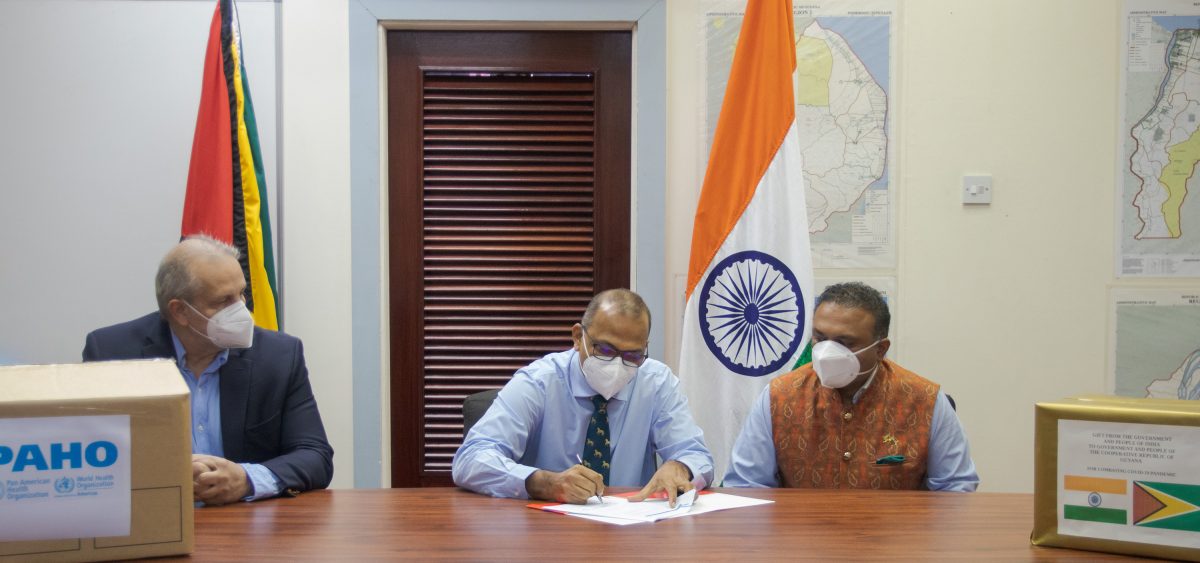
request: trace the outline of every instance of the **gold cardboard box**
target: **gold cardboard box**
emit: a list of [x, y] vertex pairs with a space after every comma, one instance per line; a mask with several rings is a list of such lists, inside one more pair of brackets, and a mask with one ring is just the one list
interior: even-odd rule
[[1076, 397], [1035, 405], [1035, 511], [1032, 544], [1145, 556], [1200, 561], [1200, 506], [1192, 506], [1200, 500], [1200, 401], [1129, 398], [1097, 395]]
[[[48, 417], [78, 417], [102, 415], [128, 415], [129, 446], [130, 532], [129, 536], [65, 538], [30, 541], [0, 541], [0, 561], [97, 561], [187, 554], [193, 551], [193, 487], [190, 462], [191, 447], [189, 390], [174, 362], [167, 360], [141, 360], [77, 364], [0, 367], [0, 420]], [[30, 504], [0, 495], [0, 511], [28, 510]], [[30, 441], [24, 436], [0, 436], [0, 440], [12, 453], [14, 444]], [[9, 464], [24, 458], [19, 455], [9, 455]], [[26, 462], [37, 458], [25, 455]]]

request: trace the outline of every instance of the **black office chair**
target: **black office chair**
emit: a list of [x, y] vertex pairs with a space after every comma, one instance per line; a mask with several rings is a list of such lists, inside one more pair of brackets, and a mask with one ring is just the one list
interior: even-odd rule
[[498, 388], [470, 394], [464, 401], [463, 406], [463, 432], [464, 438], [470, 430], [486, 412], [493, 402], [499, 392]]
[[951, 395], [947, 393], [944, 393], [946, 397], [951, 405], [953, 410], [957, 411], [955, 401]]

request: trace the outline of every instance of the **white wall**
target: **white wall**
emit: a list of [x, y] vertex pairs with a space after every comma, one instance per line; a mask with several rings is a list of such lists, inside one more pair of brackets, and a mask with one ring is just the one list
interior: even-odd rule
[[[941, 3], [909, 7], [906, 30], [905, 90], [902, 199], [900, 230], [900, 286], [906, 316], [900, 319], [910, 366], [939, 380], [956, 395], [986, 490], [1030, 491], [1033, 477], [1033, 403], [1075, 394], [1104, 392], [1108, 303], [1105, 289], [1113, 280], [1116, 121], [1119, 36], [1115, 3], [1060, 0], [1053, 2]], [[995, 202], [985, 209], [965, 208], [957, 201], [962, 174], [985, 172], [995, 175]]]
[[287, 331], [304, 336], [306, 358], [325, 427], [335, 451], [334, 488], [353, 486], [355, 458], [352, 389], [350, 191], [348, 33], [347, 3], [324, 0], [291, 0], [282, 6], [282, 103], [283, 191], [281, 253], [286, 270], [283, 310]]
[[[205, 49], [215, 2], [107, 0], [7, 0], [0, 3], [0, 183], [0, 364], [78, 362], [87, 331], [134, 318], [155, 310], [153, 277], [162, 254], [178, 241]], [[275, 4], [243, 0], [239, 4], [244, 38], [245, 62], [252, 85], [272, 216], [277, 218], [276, 175]]]

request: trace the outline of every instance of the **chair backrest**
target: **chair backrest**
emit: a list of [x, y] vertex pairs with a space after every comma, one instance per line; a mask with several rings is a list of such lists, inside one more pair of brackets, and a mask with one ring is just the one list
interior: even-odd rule
[[470, 394], [464, 401], [463, 406], [463, 434], [464, 438], [470, 430], [486, 412], [493, 402], [499, 392], [498, 388]]
[[948, 401], [951, 405], [953, 410], [957, 410], [955, 401], [951, 395], [947, 393], [945, 393], [945, 395]]

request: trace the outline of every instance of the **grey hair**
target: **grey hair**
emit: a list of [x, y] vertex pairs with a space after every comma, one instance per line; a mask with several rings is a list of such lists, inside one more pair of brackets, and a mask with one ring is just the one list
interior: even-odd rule
[[168, 313], [167, 304], [173, 299], [191, 300], [199, 289], [190, 265], [199, 257], [229, 256], [237, 260], [240, 256], [238, 249], [209, 235], [192, 235], [187, 237], [169, 251], [161, 261], [155, 279], [155, 288], [156, 298], [160, 313], [166, 316]]
[[581, 324], [585, 329], [590, 327], [596, 314], [601, 308], [610, 309], [622, 315], [634, 317], [645, 315], [649, 328], [651, 321], [651, 314], [647, 305], [639, 295], [628, 289], [618, 288], [603, 291], [593, 297], [586, 309], [581, 320]]
[[847, 282], [828, 286], [817, 299], [816, 304], [818, 306], [827, 301], [844, 307], [860, 309], [872, 315], [875, 319], [874, 338], [879, 339], [887, 338], [890, 322], [890, 313], [886, 300], [878, 290], [860, 282]]

